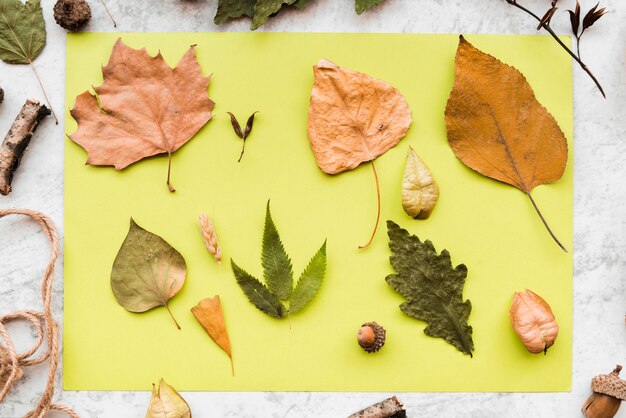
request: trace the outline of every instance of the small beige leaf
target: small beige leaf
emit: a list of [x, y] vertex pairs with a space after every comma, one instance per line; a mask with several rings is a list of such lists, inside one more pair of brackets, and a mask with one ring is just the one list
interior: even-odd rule
[[193, 418], [189, 407], [187, 403], [175, 389], [169, 385], [162, 379], [160, 380], [158, 388], [153, 385], [152, 397], [145, 418]]
[[402, 184], [402, 202], [404, 211], [413, 218], [418, 219], [427, 219], [430, 215], [439, 197], [439, 189], [428, 168], [411, 147], [409, 147], [406, 166]]

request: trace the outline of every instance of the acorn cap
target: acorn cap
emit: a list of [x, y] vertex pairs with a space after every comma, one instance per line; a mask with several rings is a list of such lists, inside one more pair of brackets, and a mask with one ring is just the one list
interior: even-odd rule
[[384, 328], [374, 321], [372, 322], [368, 322], [363, 324], [360, 329], [357, 337], [359, 344], [366, 352], [371, 353], [379, 351], [384, 346], [386, 338], [386, 332]]
[[626, 381], [622, 380], [619, 376], [622, 366], [618, 364], [610, 374], [603, 375], [599, 375], [593, 378], [591, 387], [594, 392], [605, 394], [621, 400], [626, 400]]

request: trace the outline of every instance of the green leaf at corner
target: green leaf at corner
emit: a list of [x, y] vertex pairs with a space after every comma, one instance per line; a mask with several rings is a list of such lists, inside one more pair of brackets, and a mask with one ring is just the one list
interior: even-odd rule
[[363, 13], [365, 11], [367, 11], [375, 6], [379, 5], [384, 0], [355, 0], [355, 9], [357, 14], [359, 15]]
[[18, 0], [0, 0], [0, 58], [5, 62], [12, 64], [29, 64], [37, 57], [46, 44], [46, 38], [45, 25], [41, 7], [40, 0], [28, 0], [25, 4]]
[[291, 296], [293, 285], [293, 274], [291, 261], [284, 248], [277, 230], [271, 216], [270, 207], [270, 203], [268, 200], [266, 208], [266, 213], [262, 247], [262, 254], [261, 259], [264, 272], [265, 281], [270, 291], [280, 299], [284, 301], [288, 300]]
[[217, 10], [214, 19], [214, 23], [219, 25], [226, 22], [226, 21], [244, 16], [253, 17], [256, 0], [219, 0]]
[[319, 290], [322, 281], [325, 275], [326, 267], [326, 240], [316, 254], [315, 254], [302, 274], [293, 293], [290, 304], [289, 313], [294, 314], [300, 311], [312, 300]]
[[237, 282], [251, 303], [261, 311], [275, 318], [281, 318], [285, 316], [285, 311], [282, 305], [278, 299], [258, 280], [242, 269], [231, 259], [231, 266]]

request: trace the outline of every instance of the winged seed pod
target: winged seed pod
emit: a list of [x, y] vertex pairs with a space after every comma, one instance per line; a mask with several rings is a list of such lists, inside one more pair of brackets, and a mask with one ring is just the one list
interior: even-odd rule
[[416, 219], [427, 219], [430, 215], [436, 204], [439, 196], [439, 188], [432, 176], [428, 168], [425, 164], [411, 147], [409, 147], [405, 171], [402, 183], [402, 203], [404, 211], [410, 216]]
[[515, 331], [528, 351], [534, 354], [542, 352], [546, 353], [548, 348], [552, 346], [558, 335], [559, 328], [551, 309], [545, 300], [530, 290], [526, 289], [525, 293], [517, 292], [514, 295], [512, 304], [510, 310], [510, 315], [511, 323]]
[[199, 217], [199, 221], [202, 235], [205, 245], [208, 250], [214, 257], [218, 264], [221, 264], [222, 253], [218, 241], [217, 235], [213, 224], [211, 220], [206, 213], [202, 213]]

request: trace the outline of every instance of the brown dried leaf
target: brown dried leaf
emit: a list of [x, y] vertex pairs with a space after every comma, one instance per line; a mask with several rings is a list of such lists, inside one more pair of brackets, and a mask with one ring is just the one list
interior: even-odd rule
[[399, 91], [385, 82], [375, 79], [368, 75], [344, 69], [325, 59], [321, 59], [314, 69], [315, 82], [312, 90], [308, 121], [308, 135], [318, 165], [325, 173], [336, 174], [353, 169], [363, 162], [372, 161], [394, 146], [405, 136], [412, 121], [409, 106]]
[[[394, 146], [405, 136], [412, 121], [410, 110], [406, 101], [400, 92], [388, 83], [378, 80], [368, 75], [344, 69], [325, 59], [321, 59], [313, 68], [315, 80], [311, 95], [308, 119], [308, 136], [317, 163], [321, 170], [328, 174], [336, 174], [353, 169], [364, 162], [372, 161]], [[375, 226], [372, 239], [376, 230]]]
[[104, 81], [102, 85], [94, 88], [96, 95], [86, 91], [77, 97], [71, 114], [78, 123], [78, 130], [69, 137], [88, 152], [87, 164], [114, 166], [118, 171], [144, 158], [163, 153], [168, 153], [168, 174], [167, 183], [170, 191], [175, 191], [170, 182], [171, 155], [192, 138], [212, 118], [211, 111], [215, 103], [207, 97], [209, 78], [203, 76], [193, 48], [189, 49], [175, 68], [170, 68], [159, 53], [154, 57], [149, 56], [145, 49], [137, 50], [127, 47], [120, 39], [115, 44], [108, 65], [102, 68]]
[[512, 185], [527, 194], [553, 239], [565, 250], [562, 244], [557, 240], [539, 211], [530, 193], [536, 186], [558, 180], [563, 174], [567, 161], [567, 140], [554, 118], [537, 100], [530, 85], [518, 70], [475, 48], [461, 36], [455, 63], [455, 82], [445, 110], [446, 124], [449, 144], [455, 154], [465, 165], [490, 178]]
[[517, 292], [514, 295], [512, 304], [510, 310], [510, 317], [511, 323], [515, 331], [528, 351], [535, 354], [548, 351], [546, 350], [553, 345], [558, 335], [559, 328], [551, 309], [545, 300], [527, 288], [525, 293]]
[[215, 343], [229, 356], [231, 363], [231, 371], [234, 376], [234, 369], [232, 357], [231, 348], [219, 294], [212, 298], [208, 298], [200, 301], [198, 305], [192, 308], [191, 311], [195, 317]]

